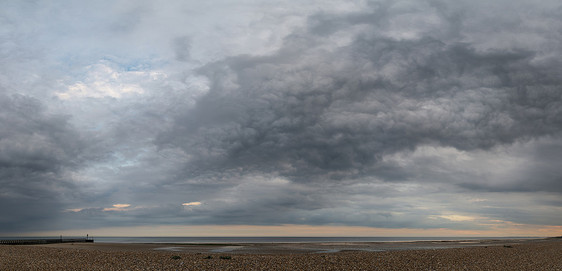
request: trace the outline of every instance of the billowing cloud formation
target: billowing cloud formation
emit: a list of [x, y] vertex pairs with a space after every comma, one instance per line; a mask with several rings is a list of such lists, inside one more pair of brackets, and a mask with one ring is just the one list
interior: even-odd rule
[[[94, 6], [88, 19], [73, 16], [84, 7], [66, 3], [55, 10], [68, 11], [70, 22], [54, 20], [49, 25], [61, 25], [68, 33], [29, 34], [44, 20], [45, 14], [26, 24], [2, 12], [3, 20], [18, 22], [1, 34], [10, 42], [2, 44], [2, 58], [7, 76], [0, 77], [2, 111], [2, 185], [1, 202], [13, 207], [2, 210], [20, 218], [0, 230], [12, 231], [25, 219], [36, 219], [45, 211], [56, 213], [57, 223], [37, 224], [47, 229], [145, 225], [282, 225], [286, 224], [363, 226], [385, 228], [446, 228], [455, 230], [480, 231], [520, 227], [541, 228], [562, 226], [560, 218], [561, 169], [562, 95], [561, 88], [562, 8], [556, 0], [537, 4], [530, 1], [430, 1], [368, 1], [361, 3], [307, 1], [297, 10], [284, 0], [266, 4], [246, 0], [234, 6], [230, 3], [199, 4], [179, 2], [164, 6], [125, 1], [112, 5], [109, 14]], [[48, 6], [11, 5], [12, 13], [52, 11]], [[60, 51], [38, 46], [46, 40], [62, 46]], [[91, 34], [90, 39], [81, 34], [85, 28]], [[19, 39], [12, 38], [19, 32], [26, 34]], [[128, 202], [110, 206], [107, 202]], [[92, 36], [99, 44], [89, 42]]]
[[[361, 39], [333, 53], [323, 51], [313, 47], [308, 51], [287, 49], [291, 54], [268, 57], [238, 57], [207, 66], [202, 71], [212, 79], [213, 84], [209, 92], [197, 102], [196, 107], [176, 119], [173, 130], [160, 139], [167, 144], [172, 143], [182, 147], [203, 163], [209, 160], [211, 165], [238, 167], [252, 165], [259, 169], [278, 167], [279, 163], [288, 166], [287, 170], [277, 169], [297, 177], [340, 172], [353, 175], [367, 172], [387, 155], [425, 145], [436, 145], [464, 150], [488, 149], [517, 141], [557, 133], [560, 129], [560, 93], [556, 90], [560, 83], [556, 76], [558, 63], [531, 64], [532, 56], [530, 52], [477, 52], [463, 44], [446, 45], [436, 40], [395, 41], [383, 38]], [[544, 78], [537, 82], [529, 78]], [[205, 166], [196, 162], [197, 169]]]
[[[195, 107], [176, 117], [173, 128], [158, 139], [163, 143], [178, 146], [194, 157], [193, 170], [242, 167], [246, 170], [277, 171], [296, 180], [353, 178], [364, 175], [377, 176], [387, 180], [404, 170], [398, 168], [385, 170], [384, 157], [425, 145], [455, 148], [462, 151], [485, 150], [548, 135], [559, 135], [561, 119], [561, 95], [558, 89], [562, 82], [557, 75], [562, 65], [556, 59], [542, 60], [542, 53], [525, 48], [511, 47], [480, 50], [462, 40], [442, 41], [430, 35], [412, 39], [397, 39], [377, 31], [383, 20], [372, 22], [366, 18], [376, 18], [381, 11], [376, 9], [374, 13], [362, 13], [340, 17], [321, 16], [313, 17], [310, 28], [287, 37], [284, 46], [274, 55], [256, 57], [242, 56], [207, 65], [200, 71], [212, 81], [210, 91], [198, 100]], [[334, 21], [341, 22], [342, 26], [332, 26], [329, 32], [347, 31], [353, 24], [361, 24], [367, 30], [346, 45], [328, 49], [332, 36], [326, 36], [327, 30], [320, 30], [314, 25], [325, 26]], [[542, 188], [549, 191], [554, 188], [549, 185]], [[444, 28], [456, 26], [452, 22]]]

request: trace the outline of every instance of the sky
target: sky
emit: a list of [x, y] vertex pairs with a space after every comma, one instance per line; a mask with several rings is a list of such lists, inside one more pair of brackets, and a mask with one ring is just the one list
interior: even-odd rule
[[156, 0], [42, 1], [3, 0], [0, 7], [0, 235], [201, 236], [562, 236], [562, 15], [562, 3], [557, 0], [479, 0], [345, 1], [337, 0], [212, 1]]

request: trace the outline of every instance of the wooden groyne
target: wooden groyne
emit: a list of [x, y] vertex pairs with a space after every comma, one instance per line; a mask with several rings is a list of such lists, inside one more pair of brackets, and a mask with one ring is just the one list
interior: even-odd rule
[[90, 242], [94, 243], [94, 240], [90, 238], [65, 239], [59, 238], [52, 238], [50, 239], [20, 239], [4, 240], [0, 240], [0, 245], [29, 245], [44, 244], [65, 243], [69, 243]]

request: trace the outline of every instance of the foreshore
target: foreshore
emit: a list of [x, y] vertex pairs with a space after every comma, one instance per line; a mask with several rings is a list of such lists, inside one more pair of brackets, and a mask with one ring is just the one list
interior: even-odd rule
[[489, 240], [451, 241], [338, 243], [304, 243], [234, 244], [133, 244], [99, 243], [76, 243], [36, 245], [0, 245], [0, 270], [562, 270], [562, 238], [538, 239]]

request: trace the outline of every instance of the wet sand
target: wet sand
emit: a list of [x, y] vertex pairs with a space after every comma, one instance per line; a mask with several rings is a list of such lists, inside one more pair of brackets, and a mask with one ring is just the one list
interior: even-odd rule
[[562, 270], [562, 238], [557, 238], [527, 240], [511, 240], [400, 242], [334, 243], [216, 244], [129, 244], [87, 243], [38, 245], [0, 246], [0, 270], [454, 270]]

